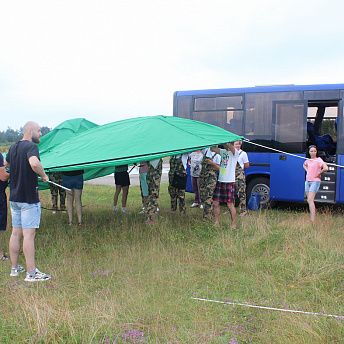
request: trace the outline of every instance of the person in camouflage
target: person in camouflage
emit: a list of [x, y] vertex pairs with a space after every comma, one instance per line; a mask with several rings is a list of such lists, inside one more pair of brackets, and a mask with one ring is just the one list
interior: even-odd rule
[[238, 162], [237, 163], [235, 173], [235, 185], [237, 193], [239, 200], [239, 216], [243, 216], [246, 215], [246, 182], [244, 170], [248, 168], [249, 166], [249, 162], [248, 158], [247, 153], [242, 150], [241, 149], [241, 140], [239, 140], [234, 142], [234, 146], [239, 152]]
[[217, 172], [219, 169], [220, 157], [216, 153], [212, 153], [209, 148], [202, 150], [203, 155], [202, 166], [200, 177], [200, 185], [199, 189], [202, 202], [203, 206], [203, 220], [211, 220], [214, 218], [213, 203], [213, 193], [216, 185], [217, 179]]
[[[171, 156], [170, 160], [169, 181], [168, 191], [171, 199], [171, 212], [175, 212], [177, 209], [177, 203], [179, 199], [179, 209], [181, 213], [186, 214], [185, 195], [185, 189], [180, 189], [173, 186], [172, 187], [172, 183], [175, 173], [181, 177], [186, 177], [187, 175], [182, 159], [182, 155], [175, 156]], [[184, 160], [187, 162], [187, 153]]]
[[[65, 203], [66, 195], [66, 191], [63, 189], [51, 183], [49, 183], [50, 191], [51, 191], [52, 205], [53, 212], [56, 212], [58, 209], [58, 193], [60, 196], [60, 210], [65, 211], [66, 209]], [[53, 172], [49, 174], [49, 179], [53, 182], [58, 183], [56, 184], [62, 185], [63, 179], [63, 177], [62, 172]]]
[[161, 177], [162, 173], [162, 159], [155, 159], [158, 160], [157, 166], [155, 163], [157, 161], [147, 161], [148, 170], [146, 178], [149, 193], [147, 202], [146, 211], [146, 224], [154, 223], [154, 215], [157, 210]]

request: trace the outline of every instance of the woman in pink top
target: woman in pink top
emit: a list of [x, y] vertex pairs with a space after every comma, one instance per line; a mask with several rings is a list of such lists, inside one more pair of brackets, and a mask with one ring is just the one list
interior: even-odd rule
[[328, 171], [328, 166], [321, 158], [317, 157], [317, 150], [316, 146], [312, 145], [309, 148], [310, 159], [306, 160], [303, 165], [303, 167], [307, 172], [305, 184], [305, 190], [307, 198], [307, 201], [309, 205], [310, 215], [310, 222], [315, 222], [315, 212], [316, 210], [314, 202], [315, 196], [320, 186], [321, 180], [321, 174]]

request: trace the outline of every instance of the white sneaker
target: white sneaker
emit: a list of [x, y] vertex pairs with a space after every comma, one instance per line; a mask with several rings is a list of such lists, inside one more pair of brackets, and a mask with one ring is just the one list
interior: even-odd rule
[[145, 208], [143, 207], [141, 211], [140, 210], [139, 214], [144, 214], [145, 212]]
[[19, 273], [27, 271], [26, 270], [26, 269], [20, 265], [18, 265], [18, 268], [12, 268], [11, 271], [10, 276], [15, 277], [19, 275]]
[[198, 203], [194, 203], [189, 207], [191, 208], [198, 207], [199, 204]]
[[51, 212], [54, 214], [56, 214], [56, 211], [54, 210]]
[[203, 209], [203, 204], [201, 204], [200, 207], [200, 209]]
[[51, 275], [47, 274], [44, 273], [40, 271], [36, 268], [36, 271], [34, 275], [30, 275], [28, 272], [26, 278], [25, 277], [24, 281], [29, 282], [36, 282], [49, 280], [51, 277]]
[[160, 211], [159, 207], [157, 207], [156, 212], [159, 212]]

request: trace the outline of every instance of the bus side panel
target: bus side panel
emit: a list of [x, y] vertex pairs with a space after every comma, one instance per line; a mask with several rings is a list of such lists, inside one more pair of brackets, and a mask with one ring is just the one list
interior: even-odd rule
[[[337, 177], [337, 186], [336, 199], [336, 203], [344, 203], [344, 169], [342, 168], [338, 168]], [[338, 165], [343, 166], [344, 166], [344, 157], [343, 155], [339, 155], [338, 158]]]
[[[271, 153], [271, 164], [270, 187], [270, 199], [286, 201], [304, 202], [304, 197], [305, 170], [303, 168], [304, 159], [302, 159], [288, 155], [279, 153]], [[305, 154], [298, 155], [305, 157]]]
[[246, 178], [251, 175], [258, 175], [256, 176], [262, 175], [262, 177], [267, 176], [265, 177], [269, 178], [270, 172], [270, 153], [253, 153], [249, 152], [248, 155], [250, 166], [249, 168], [245, 170], [245, 174]]

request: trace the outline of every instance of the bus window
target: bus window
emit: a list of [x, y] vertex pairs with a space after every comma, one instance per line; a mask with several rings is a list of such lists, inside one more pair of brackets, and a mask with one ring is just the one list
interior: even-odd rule
[[254, 93], [246, 95], [246, 121], [245, 126], [246, 136], [262, 136], [271, 137], [272, 109], [273, 105], [273, 101], [292, 100], [301, 100], [301, 93], [297, 92], [279, 92], [277, 93]]
[[229, 111], [220, 111], [198, 112], [193, 112], [193, 120], [199, 121], [218, 126], [238, 135], [243, 135], [243, 111], [227, 110]]
[[178, 97], [177, 109], [178, 117], [186, 118], [187, 119], [191, 119], [192, 100], [192, 98], [190, 97]]

